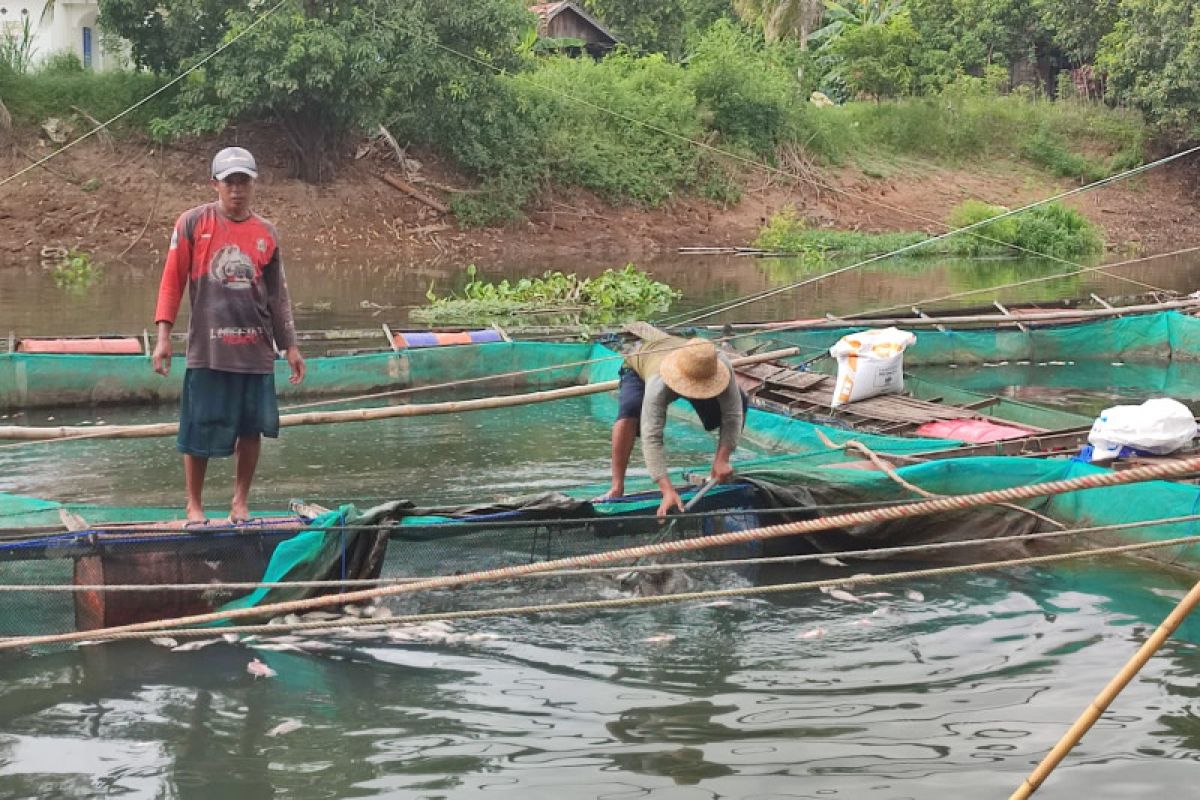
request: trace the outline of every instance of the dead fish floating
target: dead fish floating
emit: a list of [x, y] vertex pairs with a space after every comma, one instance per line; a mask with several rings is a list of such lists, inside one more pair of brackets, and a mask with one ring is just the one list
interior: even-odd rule
[[268, 731], [264, 734], [269, 737], [274, 737], [281, 736], [299, 729], [304, 726], [300, 721], [293, 719], [288, 719], [283, 721]]
[[273, 669], [258, 659], [255, 658], [247, 664], [246, 671], [256, 678], [268, 678], [275, 677], [278, 673]]

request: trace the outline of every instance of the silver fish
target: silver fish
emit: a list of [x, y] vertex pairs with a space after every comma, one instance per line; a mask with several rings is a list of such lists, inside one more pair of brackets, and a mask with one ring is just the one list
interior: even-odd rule
[[179, 644], [177, 640], [169, 637], [156, 637], [149, 640], [152, 644], [162, 647], [175, 648]]
[[260, 677], [267, 678], [275, 677], [278, 673], [273, 669], [258, 659], [256, 658], [247, 664], [246, 670], [249, 674], [253, 675], [256, 679]]
[[189, 641], [171, 648], [173, 652], [182, 652], [195, 651], [216, 643], [223, 640], [215, 639], [206, 639]]
[[835, 599], [841, 600], [846, 602], [861, 603], [864, 601], [847, 591], [839, 589], [831, 589], [829, 595]]
[[299, 729], [304, 726], [300, 721], [293, 719], [288, 719], [283, 721], [265, 733], [265, 736], [272, 737], [281, 736]]
[[923, 602], [925, 598], [923, 594], [916, 590], [906, 590], [905, 595], [906, 599], [916, 602]]

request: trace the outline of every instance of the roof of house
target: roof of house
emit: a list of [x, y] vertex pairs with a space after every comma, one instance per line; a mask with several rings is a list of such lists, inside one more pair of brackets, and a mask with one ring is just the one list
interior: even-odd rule
[[544, 35], [551, 21], [564, 11], [569, 10], [573, 11], [615, 44], [620, 40], [598, 20], [577, 4], [568, 0], [563, 0], [559, 2], [540, 3], [529, 5], [529, 10], [536, 14], [539, 20], [538, 33]]

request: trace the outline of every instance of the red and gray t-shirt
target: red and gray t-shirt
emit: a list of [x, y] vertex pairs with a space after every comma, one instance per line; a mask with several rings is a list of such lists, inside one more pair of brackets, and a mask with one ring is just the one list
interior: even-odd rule
[[243, 373], [272, 373], [276, 347], [282, 350], [295, 344], [295, 329], [275, 226], [254, 213], [244, 221], [231, 220], [215, 202], [184, 212], [175, 225], [158, 295], [155, 320], [174, 324], [186, 285], [191, 309], [187, 348], [187, 366]]

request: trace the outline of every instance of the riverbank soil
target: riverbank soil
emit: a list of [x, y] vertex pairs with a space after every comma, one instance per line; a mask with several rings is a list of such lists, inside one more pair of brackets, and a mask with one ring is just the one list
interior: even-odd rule
[[[452, 216], [435, 209], [472, 184], [427, 154], [411, 152], [403, 163], [385, 146], [365, 143], [328, 186], [315, 187], [290, 178], [283, 150], [268, 132], [242, 133], [236, 138], [258, 156], [262, 173], [256, 208], [280, 227], [287, 257], [311, 262], [407, 266], [426, 262], [526, 265], [532, 269], [638, 262], [686, 246], [746, 246], [775, 211], [792, 204], [814, 225], [871, 232], [916, 229], [936, 234], [952, 208], [969, 197], [1012, 207], [1072, 188], [1073, 181], [1053, 178], [1020, 162], [993, 162], [949, 168], [904, 159], [889, 167], [884, 177], [871, 177], [853, 166], [809, 171], [803, 181], [749, 168], [741, 177], [744, 187], [740, 202], [727, 206], [701, 199], [677, 199], [658, 209], [609, 206], [587, 192], [554, 190], [539, 198], [521, 221], [494, 228], [460, 229]], [[155, 266], [163, 260], [171, 226], [181, 211], [215, 197], [207, 180], [210, 155], [229, 141], [192, 141], [162, 146], [139, 140], [103, 141], [92, 137], [0, 189], [0, 268], [40, 268], [46, 248], [79, 248], [108, 268]], [[1200, 196], [1195, 189], [1200, 160], [1189, 159], [1067, 201], [1103, 228], [1111, 250], [1151, 254], [1196, 244], [1200, 220]], [[51, 151], [32, 134], [0, 156], [0, 175], [11, 175]], [[432, 205], [382, 180], [387, 174], [435, 201]]]

